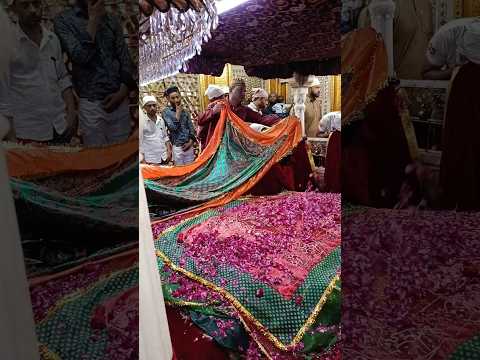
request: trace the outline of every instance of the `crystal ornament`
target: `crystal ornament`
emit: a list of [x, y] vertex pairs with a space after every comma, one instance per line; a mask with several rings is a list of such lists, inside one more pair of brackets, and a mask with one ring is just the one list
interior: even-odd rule
[[202, 44], [206, 43], [211, 37], [211, 33], [218, 25], [218, 16], [214, 0], [204, 0], [201, 8], [197, 11], [192, 7], [182, 13], [173, 6], [165, 13], [155, 10], [153, 14], [145, 20], [145, 24], [139, 49], [139, 69], [140, 85], [144, 86], [149, 84], [177, 74], [180, 70], [187, 71], [187, 60], [201, 53]]

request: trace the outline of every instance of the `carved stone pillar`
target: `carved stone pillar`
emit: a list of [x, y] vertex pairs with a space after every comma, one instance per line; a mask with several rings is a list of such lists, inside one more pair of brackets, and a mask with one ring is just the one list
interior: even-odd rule
[[394, 67], [393, 46], [393, 21], [395, 10], [395, 4], [393, 0], [372, 0], [369, 6], [369, 12], [373, 27], [377, 32], [381, 34], [384, 40], [388, 56], [389, 74], [391, 77], [395, 75]]
[[314, 76], [303, 76], [295, 74], [293, 79], [289, 81], [293, 92], [294, 104], [294, 114], [300, 119], [302, 128], [302, 134], [305, 138], [306, 134], [305, 121], [305, 102], [308, 91], [309, 85], [313, 82]]

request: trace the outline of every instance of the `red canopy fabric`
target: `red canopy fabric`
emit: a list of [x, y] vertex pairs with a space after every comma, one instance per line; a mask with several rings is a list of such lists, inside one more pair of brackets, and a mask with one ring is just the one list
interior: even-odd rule
[[305, 75], [330, 75], [340, 73], [340, 22], [341, 0], [257, 0], [247, 2], [219, 16], [219, 26], [213, 33], [212, 39], [202, 46], [202, 53], [188, 62], [188, 72], [220, 76], [226, 63], [243, 65], [248, 75], [264, 78], [289, 78], [295, 71]]

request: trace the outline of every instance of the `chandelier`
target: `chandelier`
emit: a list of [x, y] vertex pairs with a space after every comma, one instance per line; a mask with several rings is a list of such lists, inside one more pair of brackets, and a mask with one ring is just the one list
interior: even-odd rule
[[215, 0], [139, 0], [141, 15], [139, 54], [139, 69], [140, 85], [144, 86], [148, 84], [176, 74], [181, 70], [187, 70], [187, 61], [201, 52], [201, 46], [211, 38], [211, 32], [218, 26], [218, 19]]

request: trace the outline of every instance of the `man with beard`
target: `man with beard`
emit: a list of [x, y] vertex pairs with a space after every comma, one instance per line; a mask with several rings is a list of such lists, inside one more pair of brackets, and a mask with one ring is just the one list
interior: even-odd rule
[[136, 88], [136, 83], [132, 76], [133, 68], [132, 63], [124, 37], [122, 26], [117, 18], [111, 14], [106, 13], [104, 0], [77, 0], [76, 5], [72, 8], [60, 14], [54, 21], [55, 32], [61, 40], [62, 46], [72, 64], [73, 78], [74, 87], [80, 99], [79, 104], [79, 121], [84, 143], [88, 146], [98, 146], [125, 141], [130, 133], [130, 120], [128, 104], [128, 92]]
[[270, 115], [275, 114], [273, 107], [277, 102], [277, 94], [274, 92], [273, 92], [269, 94], [268, 99], [268, 104], [267, 106], [263, 112], [264, 115]]
[[[395, 0], [395, 9], [393, 31], [393, 41], [394, 61], [396, 74], [399, 79], [421, 79], [424, 54], [428, 46], [428, 43], [433, 34], [433, 12], [431, 0], [403, 0], [399, 1]], [[369, 0], [359, 16], [359, 28], [371, 26], [371, 21], [368, 6], [372, 1]]]
[[[276, 115], [262, 115], [247, 106], [242, 105], [242, 101], [245, 99], [246, 85], [244, 81], [240, 79], [236, 79], [231, 83], [229, 90], [228, 102], [234, 113], [246, 122], [260, 124], [266, 126], [272, 126], [282, 119]], [[223, 103], [218, 103], [211, 107], [210, 107], [198, 117], [198, 122], [199, 126], [206, 126], [209, 124], [214, 124], [214, 126], [210, 126], [211, 130], [205, 140], [205, 146], [207, 145], [219, 120], [220, 113], [224, 105]]]
[[17, 141], [24, 143], [50, 143], [53, 139], [57, 143], [68, 142], [76, 120], [75, 103], [70, 80], [63, 62], [60, 42], [56, 36], [42, 26], [42, 4], [40, 0], [16, 0], [11, 7], [18, 18], [18, 26], [14, 27], [14, 32], [16, 39], [10, 66], [11, 71], [8, 77], [3, 77], [0, 83], [0, 112], [13, 121], [13, 127]]
[[[321, 91], [321, 84], [319, 80], [315, 77], [313, 82], [309, 89], [305, 103], [305, 111], [304, 115], [306, 136], [309, 137], [316, 137], [318, 132], [320, 121], [322, 117], [322, 101], [320, 97]], [[293, 105], [291, 110], [289, 114], [294, 115], [294, 107]]]

